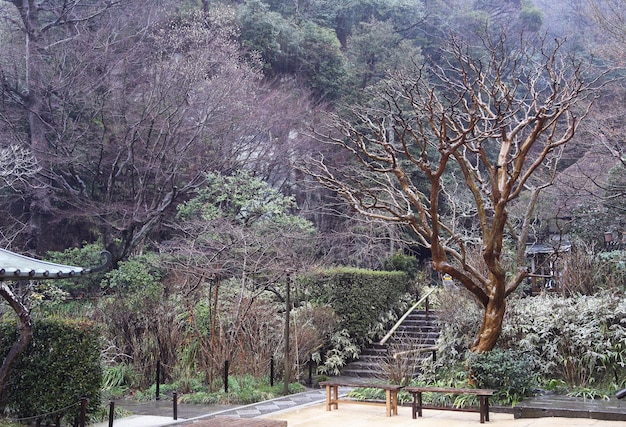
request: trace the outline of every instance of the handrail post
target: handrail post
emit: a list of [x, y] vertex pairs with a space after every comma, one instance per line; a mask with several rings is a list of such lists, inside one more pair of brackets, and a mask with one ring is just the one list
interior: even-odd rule
[[270, 386], [273, 387], [274, 385], [274, 356], [272, 355], [270, 359]]
[[308, 385], [311, 386], [312, 386], [313, 382], [312, 379], [312, 375], [313, 363], [314, 363], [312, 354], [310, 357], [308, 363]]
[[228, 387], [229, 371], [229, 361], [227, 360], [225, 360], [224, 365], [224, 393], [228, 393], [229, 388]]

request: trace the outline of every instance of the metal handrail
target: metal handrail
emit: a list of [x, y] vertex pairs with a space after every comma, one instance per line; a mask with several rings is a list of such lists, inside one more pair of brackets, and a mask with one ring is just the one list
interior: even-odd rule
[[415, 353], [419, 354], [429, 352], [435, 352], [439, 350], [439, 347], [435, 345], [430, 345], [432, 346], [424, 346], [410, 350], [402, 351], [397, 352], [393, 354], [393, 358], [396, 359], [400, 356], [403, 356]]
[[[404, 321], [412, 312], [414, 310], [425, 301], [427, 301], [429, 296], [437, 289], [434, 288], [427, 292], [427, 293], [408, 309], [406, 313], [402, 316], [385, 336], [379, 343], [380, 345], [384, 345], [395, 332], [398, 328]], [[428, 312], [428, 307], [427, 310]]]

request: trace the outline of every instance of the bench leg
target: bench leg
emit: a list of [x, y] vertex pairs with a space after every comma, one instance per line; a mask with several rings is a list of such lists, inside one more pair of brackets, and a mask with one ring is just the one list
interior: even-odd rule
[[331, 411], [333, 406], [337, 409], [338, 409], [338, 386], [328, 385], [326, 385], [326, 409], [327, 411]]
[[484, 423], [485, 421], [489, 421], [489, 407], [488, 396], [480, 396], [479, 399], [480, 422], [480, 423]]
[[486, 421], [490, 421], [489, 416], [489, 409], [490, 411], [489, 402], [489, 397], [487, 396], [485, 396], [485, 419]]
[[393, 406], [391, 390], [386, 390], [386, 416], [389, 417], [391, 416], [393, 411], [392, 410]]
[[412, 419], [416, 419], [417, 416], [422, 417], [422, 392], [414, 392], [416, 393], [411, 393], [413, 394], [412, 413]]
[[326, 386], [326, 409], [327, 411], [331, 411], [331, 386], [327, 385]]
[[392, 392], [393, 404], [393, 413], [394, 415], [398, 415], [398, 392], [397, 390], [393, 390]]

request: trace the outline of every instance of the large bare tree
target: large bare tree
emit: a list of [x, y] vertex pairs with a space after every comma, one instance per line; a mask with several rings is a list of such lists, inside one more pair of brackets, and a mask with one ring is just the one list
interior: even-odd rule
[[[477, 353], [492, 350], [500, 333], [507, 298], [530, 273], [526, 269], [525, 247], [538, 194], [553, 181], [562, 147], [571, 141], [581, 121], [589, 112], [598, 80], [588, 74], [582, 63], [561, 53], [563, 45], [558, 41], [537, 40], [527, 43], [522, 39], [511, 40], [502, 34], [478, 37], [482, 45], [470, 45], [459, 37], [452, 37], [440, 53], [442, 60], [436, 64], [428, 62], [392, 76], [388, 82], [371, 95], [372, 105], [353, 110], [351, 115], [330, 117], [335, 129], [316, 133], [319, 138], [350, 153], [352, 162], [336, 163], [322, 157], [309, 159], [304, 170], [321, 184], [341, 195], [356, 210], [369, 217], [406, 226], [413, 234], [417, 242], [431, 251], [434, 269], [453, 278], [470, 292], [484, 308], [484, 318], [471, 349]], [[514, 203], [523, 216], [516, 218], [508, 213]]]
[[245, 164], [278, 185], [286, 178], [290, 153], [295, 148], [288, 135], [299, 112], [306, 107], [306, 97], [276, 90], [263, 82], [260, 65], [244, 58], [237, 41], [237, 31], [232, 10], [215, 6], [206, 14], [190, 4], [188, 12], [179, 12], [180, 2], [127, 1], [26, 2], [17, 0], [0, 4], [11, 5], [2, 16], [10, 42], [0, 48], [13, 61], [0, 60], [2, 83], [0, 110], [0, 143], [7, 139], [31, 148], [42, 168], [37, 181], [14, 209], [24, 214], [23, 221], [30, 225], [24, 245], [33, 251], [42, 252], [101, 238], [116, 260], [122, 259], [162, 232], [162, 219], [174, 215], [175, 205], [187, 199], [204, 178], [206, 170], [233, 171]]
[[[54, 130], [54, 119], [51, 113], [57, 106], [52, 100], [57, 93], [62, 73], [67, 77], [67, 62], [65, 72], [57, 74], [55, 68], [58, 51], [67, 52], [64, 47], [72, 46], [73, 42], [90, 31], [85, 31], [92, 22], [120, 2], [63, 2], [59, 1], [41, 2], [29, 0], [8, 0], [0, 2], [2, 25], [4, 32], [2, 54], [7, 60], [0, 62], [0, 74], [2, 78], [2, 96], [4, 103], [3, 113], [0, 117], [7, 123], [5, 129], [10, 131], [12, 141], [17, 141], [30, 149], [42, 168], [44, 181], [51, 175], [45, 173], [50, 159], [50, 144]], [[29, 233], [32, 237], [38, 234], [51, 201], [51, 193], [41, 180], [37, 179], [37, 185], [33, 185], [29, 194], [24, 201], [25, 209], [29, 211]], [[14, 9], [6, 7], [7, 3], [13, 5]]]

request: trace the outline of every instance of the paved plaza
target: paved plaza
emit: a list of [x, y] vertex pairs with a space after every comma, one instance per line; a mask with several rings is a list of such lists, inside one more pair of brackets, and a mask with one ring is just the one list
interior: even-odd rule
[[[328, 427], [332, 426], [345, 427], [373, 427], [377, 426], [394, 427], [443, 427], [480, 426], [479, 414], [475, 413], [429, 410], [424, 410], [422, 419], [411, 419], [411, 407], [400, 407], [398, 416], [386, 417], [384, 408], [361, 405], [342, 405], [338, 410], [326, 411], [324, 404], [318, 404], [306, 407], [299, 407], [279, 413], [275, 413], [262, 417], [266, 418], [287, 421], [289, 427], [315, 427], [319, 426]], [[622, 427], [626, 424], [622, 421], [604, 421], [588, 419], [555, 418], [514, 419], [513, 414], [491, 413], [489, 422], [484, 423], [483, 426], [512, 427], [576, 427], [583, 426], [606, 427]]]
[[[228, 407], [193, 405], [179, 405], [178, 419], [174, 420], [171, 414], [171, 401], [143, 403], [139, 415], [114, 420], [114, 427], [145, 427], [188, 426], [193, 427], [194, 423], [211, 418], [226, 417], [257, 418], [288, 421], [288, 427], [372, 427], [376, 426], [403, 427], [437, 427], [480, 426], [479, 413], [473, 413], [437, 410], [424, 410], [423, 418], [411, 419], [411, 407], [400, 407], [398, 416], [386, 417], [384, 407], [352, 404], [340, 404], [339, 409], [327, 411], [325, 407], [325, 390], [312, 390], [305, 392], [244, 406]], [[512, 427], [577, 427], [582, 426], [605, 427], [624, 427], [626, 419], [620, 421], [607, 421], [585, 418], [544, 417], [540, 418], [514, 418], [513, 414], [493, 412], [485, 426]], [[92, 427], [107, 427], [109, 422], [103, 422]]]

